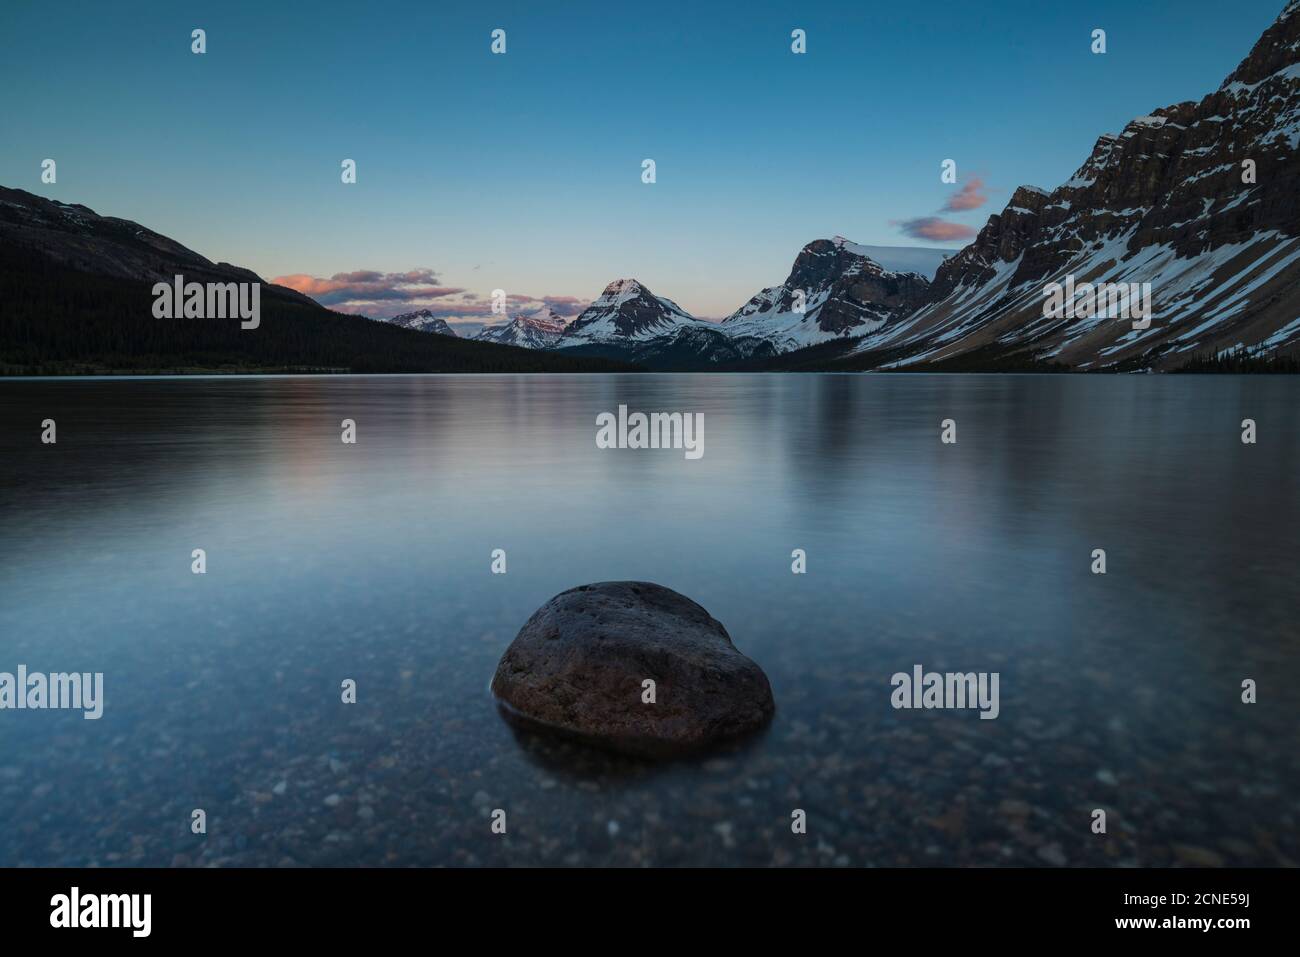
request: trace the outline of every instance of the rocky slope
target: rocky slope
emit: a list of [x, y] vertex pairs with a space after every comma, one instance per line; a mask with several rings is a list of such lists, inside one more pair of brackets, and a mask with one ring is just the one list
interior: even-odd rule
[[549, 307], [543, 306], [533, 312], [516, 314], [508, 323], [485, 326], [473, 339], [532, 349], [551, 349], [555, 347], [565, 329], [565, 320]]
[[[923, 306], [904, 319], [867, 332], [856, 349], [894, 366], [939, 361], [971, 353], [1018, 353], [1079, 368], [1171, 368], [1196, 355], [1244, 346], [1268, 348], [1294, 346], [1300, 339], [1300, 23], [1300, 0], [1292, 0], [1242, 63], [1215, 92], [1198, 101], [1175, 104], [1134, 119], [1118, 135], [1104, 134], [1072, 178], [1051, 192], [1021, 186], [1002, 213], [992, 216], [975, 240], [939, 268]], [[1044, 287], [1071, 274], [1077, 283], [1150, 283], [1153, 319], [1146, 330], [1113, 315], [1045, 318]], [[1246, 159], [1254, 162], [1255, 182], [1243, 182]]]

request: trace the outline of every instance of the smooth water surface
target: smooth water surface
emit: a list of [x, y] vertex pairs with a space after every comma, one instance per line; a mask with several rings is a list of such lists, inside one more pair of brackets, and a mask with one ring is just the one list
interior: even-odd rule
[[[0, 711], [0, 865], [553, 864], [1292, 865], [1300, 861], [1300, 562], [1300, 382], [1283, 377], [635, 376], [230, 378], [0, 381], [0, 670], [104, 672], [105, 712], [97, 722], [66, 711]], [[695, 761], [653, 767], [510, 731], [485, 691], [499, 657], [525, 619], [557, 591], [608, 578], [658, 581], [701, 602], [772, 678], [778, 715], [763, 736]], [[890, 675], [918, 664], [932, 671], [998, 671], [1001, 715], [892, 709]], [[706, 453], [597, 449], [595, 417], [623, 403], [634, 410], [704, 412]], [[490, 574], [490, 553], [506, 549], [508, 574]], [[192, 809], [207, 811], [207, 835], [190, 833]], [[40, 444], [44, 418], [57, 420], [57, 445]], [[357, 421], [357, 444], [340, 442], [341, 419]], [[941, 420], [957, 421], [957, 444], [940, 443]], [[207, 550], [207, 574], [191, 574], [192, 549]], [[1091, 574], [1093, 549], [1107, 550], [1107, 575]], [[1240, 442], [1245, 417], [1257, 420], [1258, 444]], [[807, 811], [808, 834], [791, 834], [793, 809]], [[1107, 834], [1090, 833], [1094, 808], [1107, 810]], [[794, 548], [807, 552], [807, 575], [790, 573]], [[340, 683], [357, 681], [358, 703], [341, 703]], [[1245, 678], [1258, 682], [1258, 704], [1241, 702]], [[495, 808], [507, 811], [507, 834], [489, 830]]]

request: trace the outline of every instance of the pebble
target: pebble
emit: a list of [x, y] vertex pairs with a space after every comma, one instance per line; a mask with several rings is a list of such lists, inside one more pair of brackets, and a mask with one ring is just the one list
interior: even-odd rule
[[1065, 866], [1068, 862], [1065, 854], [1059, 844], [1053, 843], [1051, 844], [1042, 846], [1037, 849], [1036, 853], [1039, 858], [1049, 864], [1055, 866]]

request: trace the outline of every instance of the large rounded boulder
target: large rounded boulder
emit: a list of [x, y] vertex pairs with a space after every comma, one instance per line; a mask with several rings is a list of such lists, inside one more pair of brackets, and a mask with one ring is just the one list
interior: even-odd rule
[[622, 581], [583, 585], [555, 596], [530, 617], [502, 657], [490, 687], [506, 716], [520, 724], [552, 730], [597, 746], [641, 756], [662, 757], [692, 752], [763, 727], [775, 711], [769, 680], [758, 665], [735, 648], [725, 628], [701, 606], [671, 589], [648, 582]]

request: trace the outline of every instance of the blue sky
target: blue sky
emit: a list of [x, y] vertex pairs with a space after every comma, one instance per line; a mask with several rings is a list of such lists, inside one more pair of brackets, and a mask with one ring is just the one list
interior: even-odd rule
[[[976, 230], [1022, 183], [1054, 188], [1086, 158], [1097, 136], [1159, 106], [1208, 94], [1231, 71], [1284, 6], [1283, 0], [1179, 0], [1175, 2], [1038, 2], [567, 3], [176, 3], [54, 4], [6, 1], [0, 8], [0, 183], [141, 222], [215, 259], [246, 265], [268, 278], [294, 274], [319, 278], [372, 271], [353, 307], [386, 316], [414, 303], [378, 297], [422, 290], [435, 311], [472, 318], [495, 287], [525, 301], [589, 300], [614, 278], [634, 277], [698, 316], [725, 316], [762, 287], [782, 281], [802, 244], [836, 234], [879, 246], [923, 244], [899, 224], [931, 215]], [[963, 188], [987, 203], [955, 214], [938, 212]], [[940, 163], [950, 157], [958, 163], [957, 186], [940, 183]], [[58, 160], [58, 184], [40, 184], [40, 162]], [[190, 30], [207, 30], [208, 53], [190, 53]], [[507, 30], [507, 54], [490, 54], [490, 31]], [[339, 182], [344, 157], [359, 164], [356, 185]], [[793, 28], [807, 30], [807, 54], [790, 53]], [[1106, 29], [1108, 53], [1090, 53], [1090, 33]], [[640, 182], [645, 157], [657, 162], [657, 183]], [[351, 295], [345, 280], [316, 286]]]

